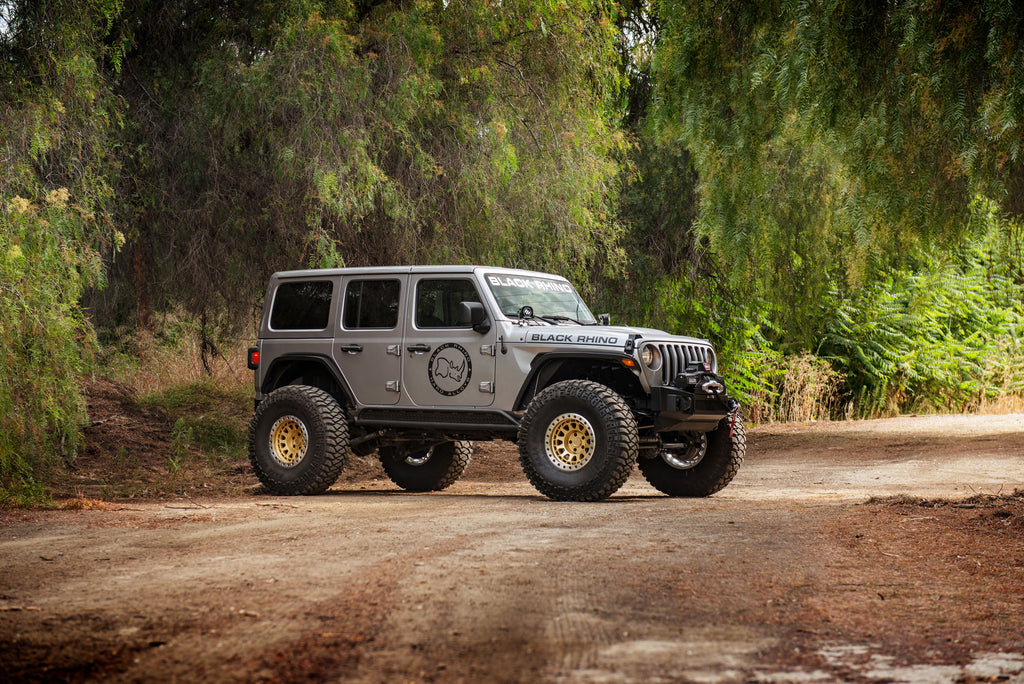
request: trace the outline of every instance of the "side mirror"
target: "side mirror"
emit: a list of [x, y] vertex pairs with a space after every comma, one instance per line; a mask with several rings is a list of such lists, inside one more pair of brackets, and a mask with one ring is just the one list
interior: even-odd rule
[[491, 326], [490, 322], [487, 317], [486, 311], [482, 303], [464, 301], [459, 303], [459, 311], [458, 326], [471, 327], [475, 331], [482, 334], [490, 330]]
[[611, 318], [609, 313], [603, 313], [598, 315], [598, 323], [603, 326], [607, 326], [611, 324]]

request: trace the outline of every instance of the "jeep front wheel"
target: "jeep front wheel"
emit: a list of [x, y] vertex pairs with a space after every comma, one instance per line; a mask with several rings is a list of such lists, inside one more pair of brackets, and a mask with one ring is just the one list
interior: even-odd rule
[[529, 405], [521, 423], [518, 442], [522, 467], [531, 484], [541, 493], [553, 500], [594, 501], [606, 498], [619, 489], [628, 477], [637, 459], [638, 439], [637, 425], [632, 412], [621, 396], [609, 388], [596, 382], [581, 380], [567, 380], [550, 386], [538, 394]]
[[472, 453], [471, 443], [467, 441], [450, 441], [431, 446], [415, 446], [408, 444], [395, 444], [383, 446], [379, 449], [380, 458], [384, 469], [389, 478], [402, 489], [415, 492], [440, 491], [450, 486], [461, 476], [468, 464]]
[[719, 491], [729, 484], [738, 471], [745, 455], [746, 444], [743, 420], [738, 415], [723, 417], [716, 430], [705, 434], [699, 433], [671, 437], [675, 442], [663, 448], [654, 456], [639, 459], [639, 468], [648, 482], [662, 493], [676, 497], [706, 497]]
[[344, 411], [335, 399], [322, 389], [304, 385], [289, 385], [277, 389], [259, 404], [250, 423], [249, 438], [249, 458], [258, 479], [270, 493], [278, 495], [308, 495], [322, 493], [336, 481], [344, 466], [348, 448], [348, 426]]

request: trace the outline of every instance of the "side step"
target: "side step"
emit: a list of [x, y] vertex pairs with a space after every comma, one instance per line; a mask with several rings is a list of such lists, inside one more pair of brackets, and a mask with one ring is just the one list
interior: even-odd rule
[[353, 418], [353, 422], [361, 426], [372, 427], [413, 428], [423, 428], [433, 430], [477, 430], [489, 432], [504, 432], [513, 433], [519, 430], [520, 419], [514, 414], [506, 411], [484, 410], [461, 410], [455, 411], [432, 409], [365, 408], [358, 411]]

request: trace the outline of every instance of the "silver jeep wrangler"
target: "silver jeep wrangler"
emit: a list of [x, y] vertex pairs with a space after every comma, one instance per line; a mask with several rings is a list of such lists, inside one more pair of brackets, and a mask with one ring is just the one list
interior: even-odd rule
[[606, 314], [596, 319], [567, 279], [544, 273], [478, 266], [418, 266], [277, 272], [270, 279], [257, 345], [249, 349], [249, 366], [255, 373], [255, 410], [249, 430], [249, 456], [256, 474], [269, 492], [288, 496], [322, 493], [339, 477], [349, 452], [367, 455], [377, 450], [387, 475], [399, 486], [410, 491], [442, 490], [457, 480], [469, 462], [472, 440], [517, 440], [523, 470], [535, 488], [552, 499], [590, 501], [606, 498], [620, 488], [636, 464], [651, 485], [670, 496], [708, 496], [728, 485], [745, 455], [745, 437], [737, 403], [726, 394], [714, 351], [706, 340], [675, 336], [653, 329], [610, 326]]

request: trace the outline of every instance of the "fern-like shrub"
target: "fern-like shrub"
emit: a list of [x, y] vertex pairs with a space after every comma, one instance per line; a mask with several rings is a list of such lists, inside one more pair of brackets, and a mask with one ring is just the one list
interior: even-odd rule
[[834, 289], [822, 306], [823, 325], [817, 355], [830, 359], [846, 376], [846, 389], [852, 398], [854, 415], [869, 417], [901, 412], [970, 411], [1009, 395], [1019, 395], [1024, 388], [1024, 364], [1018, 339], [1024, 328], [1024, 309], [1021, 288], [1005, 271], [1006, 260], [995, 261], [983, 246], [975, 246], [954, 257], [923, 259], [917, 267], [890, 272], [851, 296], [842, 296]]

